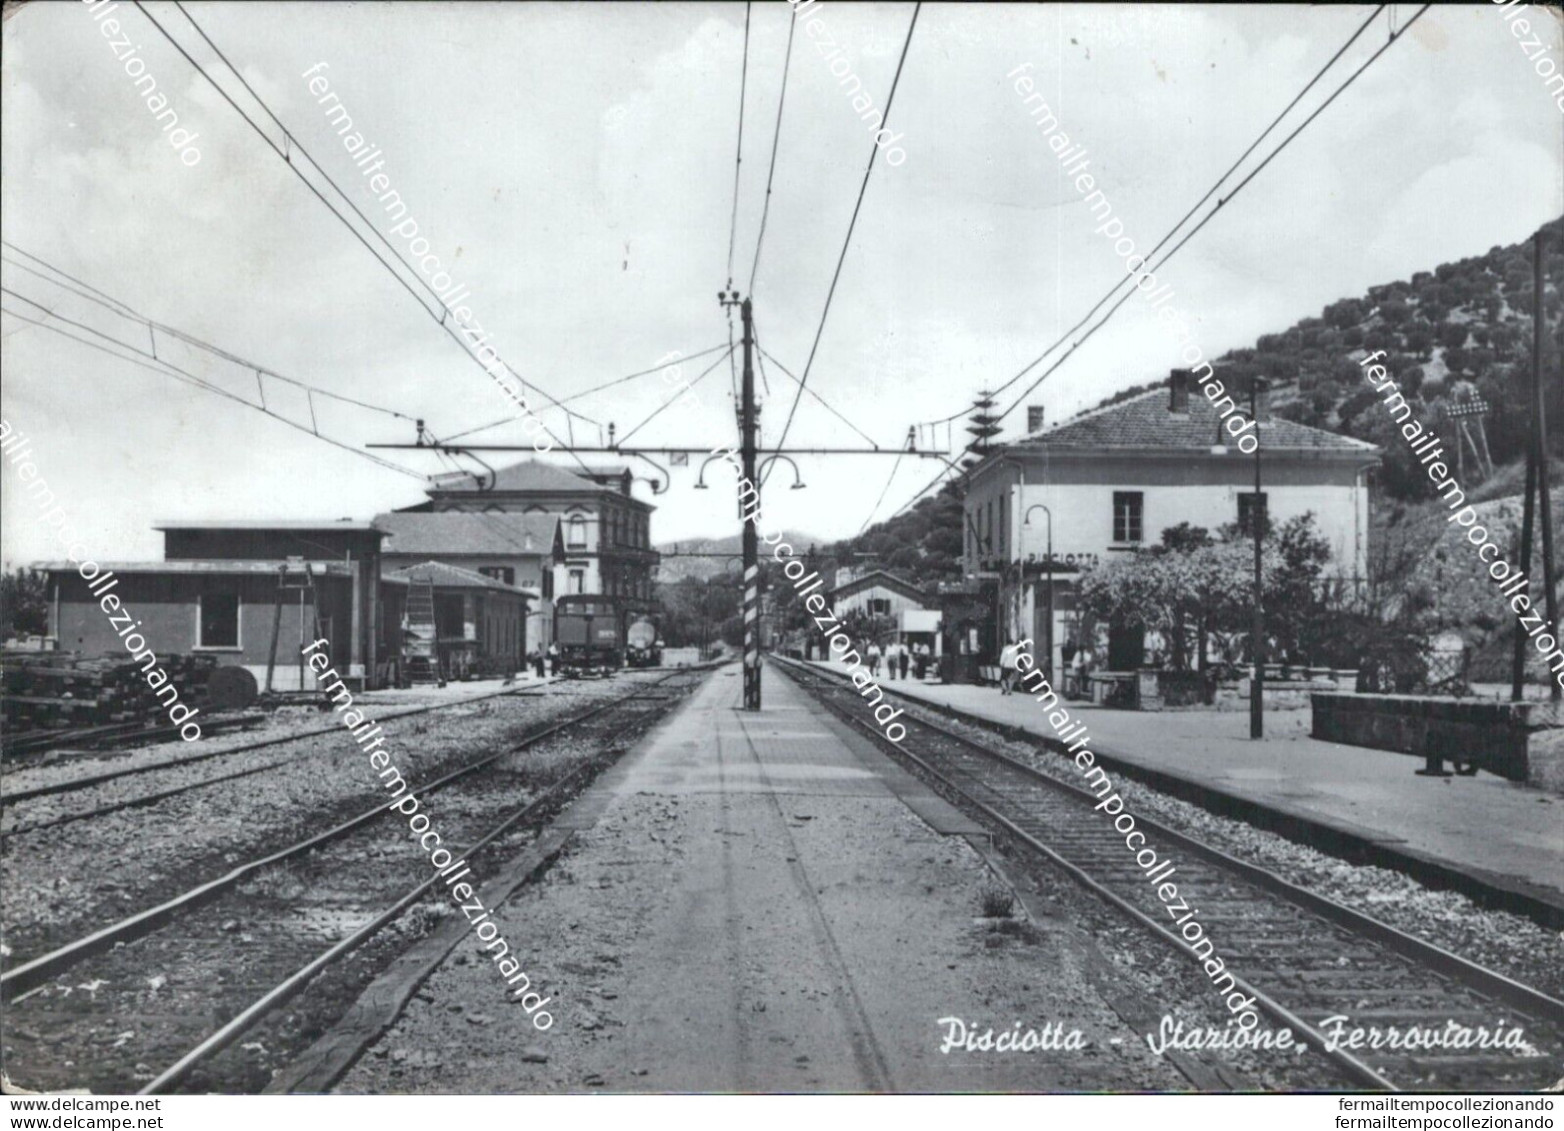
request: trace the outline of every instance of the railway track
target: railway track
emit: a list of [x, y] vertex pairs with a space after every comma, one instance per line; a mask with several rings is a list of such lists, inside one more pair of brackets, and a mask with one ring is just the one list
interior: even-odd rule
[[[334, 733], [341, 727], [334, 720], [321, 727], [299, 733], [275, 737], [216, 750], [206, 750], [175, 758], [123, 767], [97, 773], [87, 774], [40, 786], [0, 792], [0, 802], [9, 807], [36, 798], [59, 795], [132, 777], [274, 747]], [[529, 698], [544, 694], [543, 690], [518, 688], [485, 693], [443, 703], [432, 704], [379, 714], [378, 719], [384, 723], [445, 710], [456, 709], [499, 697]], [[188, 788], [199, 788], [203, 785], [229, 779], [232, 774], [190, 784]], [[22, 767], [0, 776], [0, 783], [16, 774], [34, 767]], [[172, 796], [173, 792], [159, 795]]]
[[[10, 1072], [29, 1086], [88, 1086], [96, 1090], [160, 1092], [187, 1085], [196, 1090], [259, 1091], [281, 1065], [353, 1001], [367, 978], [453, 909], [401, 817], [380, 803], [327, 831], [257, 857], [181, 894], [9, 968], [0, 977], [0, 998], [6, 1001]], [[461, 845], [478, 887], [484, 864], [524, 850], [541, 826], [623, 750], [625, 744], [697, 685], [706, 672], [692, 669], [643, 683], [432, 780], [409, 785], [447, 845]], [[285, 1019], [277, 1011], [308, 985], [310, 992]], [[45, 1077], [29, 1082], [19, 1075], [30, 1064]], [[236, 1054], [230, 1046], [251, 1037]]]
[[[1310, 891], [1138, 813], [1135, 822], [1160, 860], [1176, 860], [1178, 892], [1198, 914], [1239, 985], [1272, 1020], [1324, 1055], [1355, 1086], [1385, 1090], [1526, 1091], [1552, 1087], [1560, 1079], [1564, 1039], [1564, 1002]], [[898, 717], [908, 730], [902, 744], [890, 743], [871, 721], [863, 699], [844, 677], [773, 657], [773, 662], [835, 713], [996, 826], [1196, 962], [1191, 946], [1169, 928], [1172, 921], [1110, 818], [1093, 808], [1100, 798], [911, 712]], [[1520, 1027], [1535, 1056], [1501, 1047], [1410, 1049], [1352, 1043], [1353, 1029], [1449, 1031], [1449, 1023], [1499, 1035]]]

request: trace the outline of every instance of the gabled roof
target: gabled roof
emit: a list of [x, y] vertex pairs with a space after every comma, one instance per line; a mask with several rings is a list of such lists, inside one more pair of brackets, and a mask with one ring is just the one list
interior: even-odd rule
[[[1022, 450], [1110, 450], [1119, 455], [1128, 450], [1168, 451], [1173, 450], [1208, 453], [1218, 442], [1234, 448], [1237, 440], [1223, 427], [1220, 440], [1217, 431], [1223, 418], [1196, 382], [1190, 382], [1187, 413], [1173, 413], [1168, 410], [1169, 392], [1166, 384], [1128, 400], [1088, 412], [1051, 429], [1028, 436], [1010, 447]], [[1273, 416], [1259, 426], [1262, 452], [1301, 451], [1370, 457], [1378, 452], [1376, 445]], [[1245, 421], [1249, 419], [1246, 398], [1233, 396]]]
[[834, 598], [851, 595], [874, 587], [881, 587], [893, 590], [905, 597], [926, 604], [930, 603], [929, 595], [910, 583], [884, 570], [874, 570], [828, 591], [830, 597]]
[[440, 588], [469, 588], [501, 591], [527, 596], [525, 591], [479, 573], [442, 562], [432, 560], [427, 562], [397, 570], [387, 575], [387, 579], [423, 582], [429, 582]]
[[[351, 577], [355, 568], [353, 564], [341, 561], [313, 561], [305, 563], [280, 559], [176, 559], [163, 561], [114, 562], [98, 563], [101, 571], [120, 574], [189, 575], [243, 575], [276, 577], [280, 571], [287, 569], [291, 578], [301, 577], [306, 563], [312, 576]], [[36, 568], [49, 572], [77, 573], [77, 565], [69, 562], [50, 561], [38, 564]]]
[[[573, 493], [596, 494], [609, 489], [577, 473], [536, 460], [527, 460], [497, 470], [494, 483], [486, 490], [507, 492]], [[430, 494], [478, 492], [480, 479], [474, 474], [463, 474], [436, 481], [430, 489]], [[485, 473], [483, 479], [486, 484], [489, 477]]]
[[553, 552], [559, 518], [552, 514], [480, 513], [457, 511], [427, 512], [399, 512], [376, 515], [375, 525], [389, 533], [381, 548], [384, 554], [453, 556], [462, 555], [514, 556], [534, 554], [546, 557]]
[[166, 520], [155, 522], [151, 529], [162, 531], [183, 530], [211, 530], [234, 531], [238, 530], [327, 532], [341, 531], [374, 533], [376, 528], [374, 523], [345, 519], [312, 521], [290, 520], [246, 520], [215, 519], [211, 520]]

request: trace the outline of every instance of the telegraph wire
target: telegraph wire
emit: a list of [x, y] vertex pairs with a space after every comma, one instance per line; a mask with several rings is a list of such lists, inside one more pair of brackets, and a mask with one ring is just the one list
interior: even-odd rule
[[[880, 155], [879, 146], [872, 144], [870, 156], [859, 191], [850, 222], [838, 259], [822, 313], [798, 388], [795, 393], [777, 448], [783, 447], [807, 383], [829, 313], [836, 288], [873, 169]], [[899, 82], [921, 8], [921, 0], [915, 5], [886, 102], [885, 111], [881, 119], [882, 128], [887, 126]]]
[[[1163, 236], [1145, 257], [1148, 262], [1190, 219], [1237, 169], [1370, 26], [1385, 7], [1382, 3], [1375, 10], [1258, 136], [1230, 167], [1216, 180], [1199, 200]], [[1132, 282], [1133, 277], [1128, 275], [1119, 280], [1069, 329], [1039, 355], [993, 391], [994, 394], [1002, 393], [1021, 379], [1086, 323], [1127, 282]], [[964, 409], [952, 415], [929, 423], [933, 424], [948, 423], [965, 415], [968, 410]]]
[[115, 339], [79, 322], [54, 314], [37, 302], [6, 287], [0, 286], [0, 291], [41, 310], [49, 317], [84, 330], [106, 340], [137, 357], [128, 357], [63, 329], [17, 311], [0, 307], [4, 314], [67, 338], [126, 362], [215, 394], [254, 410], [314, 438], [385, 468], [427, 482], [427, 476], [322, 434], [206, 381], [160, 358]]
[[769, 213], [780, 135], [794, 35], [797, 22], [795, 9], [790, 9], [790, 23], [779, 96], [779, 100], [763, 207], [747, 293], [753, 295]]

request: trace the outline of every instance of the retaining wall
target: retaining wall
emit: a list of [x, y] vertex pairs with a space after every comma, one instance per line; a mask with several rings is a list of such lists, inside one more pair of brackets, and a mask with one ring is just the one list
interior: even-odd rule
[[1557, 734], [1548, 733], [1559, 721], [1550, 703], [1517, 703], [1408, 695], [1319, 693], [1312, 694], [1312, 736], [1323, 740], [1468, 763], [1510, 780], [1560, 788]]

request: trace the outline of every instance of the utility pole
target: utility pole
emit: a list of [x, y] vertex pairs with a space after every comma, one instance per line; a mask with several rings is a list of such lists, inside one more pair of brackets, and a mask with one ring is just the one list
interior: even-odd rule
[[1255, 450], [1254, 471], [1255, 475], [1254, 504], [1250, 511], [1253, 536], [1253, 597], [1252, 642], [1253, 674], [1251, 682], [1250, 711], [1250, 739], [1263, 739], [1263, 686], [1265, 657], [1262, 570], [1262, 548], [1263, 528], [1266, 516], [1261, 489], [1261, 467], [1260, 422], [1258, 413], [1259, 397], [1263, 380], [1256, 375], [1251, 384], [1251, 418], [1254, 422], [1257, 445]]
[[[1559, 628], [1555, 581], [1551, 501], [1548, 477], [1547, 435], [1542, 372], [1546, 324], [1544, 297], [1544, 237], [1539, 231], [1534, 239], [1534, 310], [1533, 314], [1532, 419], [1528, 440], [1526, 484], [1520, 565], [1523, 572], [1529, 571], [1532, 562], [1533, 488], [1535, 484], [1542, 539], [1544, 604], [1548, 623], [1556, 636]], [[1512, 701], [1523, 699], [1527, 636], [1518, 621], [1512, 658]], [[1564, 697], [1564, 689], [1555, 681], [1549, 680], [1550, 696], [1555, 702]]]
[[743, 352], [741, 426], [743, 477], [756, 493], [750, 513], [743, 519], [742, 542], [744, 581], [743, 610], [744, 636], [743, 678], [743, 700], [745, 710], [758, 711], [761, 707], [760, 643], [759, 632], [759, 582], [757, 522], [760, 511], [758, 494], [760, 487], [756, 467], [757, 414], [754, 392], [752, 300], [746, 297], [740, 306], [743, 330]]
[[[1534, 430], [1538, 469], [1539, 505], [1541, 522], [1546, 610], [1549, 623], [1557, 637], [1559, 629], [1556, 587], [1557, 574], [1555, 564], [1553, 538], [1553, 521], [1550, 493], [1543, 372], [1546, 320], [1544, 285], [1544, 260], [1545, 246], [1543, 233], [1539, 231], [1534, 238], [1534, 357], [1533, 362]], [[1555, 680], [1549, 680], [1551, 700], [1558, 701], [1564, 696], [1564, 688]]]

